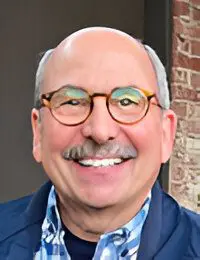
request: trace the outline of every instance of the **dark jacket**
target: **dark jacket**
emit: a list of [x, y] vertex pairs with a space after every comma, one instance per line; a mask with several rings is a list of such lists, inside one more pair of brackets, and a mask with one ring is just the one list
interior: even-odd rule
[[[158, 184], [156, 183], [153, 188], [151, 205], [149, 213], [142, 232], [142, 236], [138, 256], [138, 260], [148, 260], [152, 259], [157, 260], [200, 260], [200, 215], [194, 213], [179, 206], [173, 198], [163, 192]], [[34, 251], [40, 240], [41, 234], [41, 227], [46, 211], [47, 200], [51, 184], [50, 182], [40, 188], [40, 190], [34, 194], [23, 198], [0, 205], [0, 260], [33, 260]]]

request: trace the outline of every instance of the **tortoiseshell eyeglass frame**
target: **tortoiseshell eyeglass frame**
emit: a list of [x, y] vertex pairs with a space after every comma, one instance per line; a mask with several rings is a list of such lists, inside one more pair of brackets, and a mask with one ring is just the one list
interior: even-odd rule
[[[112, 97], [113, 92], [121, 88], [114, 88], [111, 92], [110, 94], [96, 92], [90, 95], [85, 89], [79, 87], [75, 87], [70, 85], [66, 85], [54, 91], [46, 93], [47, 94], [41, 94], [39, 100], [37, 100], [35, 107], [38, 111], [39, 110], [44, 107], [47, 107], [50, 111], [52, 115], [55, 119], [56, 120], [63, 125], [70, 126], [76, 126], [81, 124], [85, 122], [91, 114], [94, 106], [94, 98], [97, 97], [105, 97], [106, 99], [106, 103], [107, 109], [112, 119], [121, 124], [126, 125], [132, 125], [137, 123], [143, 119], [149, 111], [150, 103], [159, 107], [162, 109], [162, 106], [158, 103], [149, 102], [154, 96], [157, 102], [158, 102], [156, 95], [156, 94], [144, 89], [139, 88], [134, 86], [127, 86], [140, 91], [143, 93], [148, 103], [146, 107], [146, 111], [142, 114], [141, 118], [137, 119], [136, 121], [130, 122], [124, 122], [119, 120], [114, 117], [110, 111], [109, 106], [109, 102], [111, 95]], [[90, 105], [90, 109], [87, 116], [82, 120], [79, 122], [72, 124], [63, 122], [58, 119], [52, 111], [53, 109], [51, 106], [51, 100], [54, 94], [60, 91], [60, 90], [70, 88], [68, 87], [72, 88], [77, 89], [77, 88], [82, 90], [86, 93], [88, 94], [88, 98], [89, 98], [91, 102]], [[123, 88], [125, 87], [120, 87]]]

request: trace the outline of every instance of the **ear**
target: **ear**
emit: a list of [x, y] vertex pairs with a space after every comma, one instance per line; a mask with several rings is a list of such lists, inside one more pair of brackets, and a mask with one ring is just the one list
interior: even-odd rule
[[162, 141], [162, 163], [165, 163], [169, 158], [172, 152], [174, 143], [175, 135], [176, 135], [177, 119], [176, 115], [172, 110], [168, 109], [163, 112], [163, 127], [162, 132], [163, 130]]
[[32, 126], [33, 138], [33, 148], [32, 152], [35, 159], [38, 163], [41, 162], [41, 127], [39, 111], [34, 108], [33, 110], [32, 108], [31, 119]]

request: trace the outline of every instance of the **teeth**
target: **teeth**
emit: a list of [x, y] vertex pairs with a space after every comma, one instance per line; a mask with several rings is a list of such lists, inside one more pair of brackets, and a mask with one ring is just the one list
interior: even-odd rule
[[122, 162], [123, 160], [119, 158], [114, 158], [116, 159], [99, 159], [91, 160], [93, 159], [85, 160], [81, 160], [77, 162], [85, 166], [101, 167], [105, 166], [103, 167], [109, 166], [113, 166], [114, 164], [118, 164]]

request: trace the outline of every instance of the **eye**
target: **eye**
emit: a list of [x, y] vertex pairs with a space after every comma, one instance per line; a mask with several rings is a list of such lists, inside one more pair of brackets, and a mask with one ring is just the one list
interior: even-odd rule
[[125, 98], [120, 100], [120, 105], [125, 106], [132, 105], [133, 104], [138, 105], [138, 103], [128, 98]]
[[60, 102], [59, 106], [69, 105], [70, 106], [75, 106], [73, 107], [77, 106], [82, 107], [88, 106], [90, 105], [90, 101], [86, 99], [68, 99], [70, 100], [66, 100], [62, 102]]
[[60, 104], [60, 106], [65, 105], [70, 105], [75, 106], [80, 105], [80, 101], [75, 99], [71, 99], [71, 100], [66, 101]]

